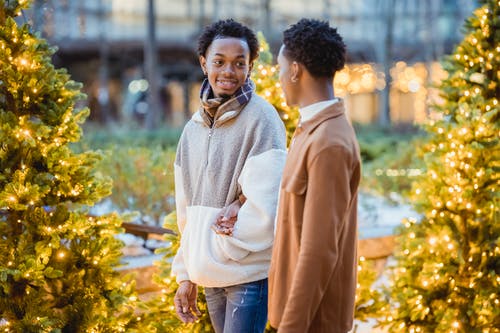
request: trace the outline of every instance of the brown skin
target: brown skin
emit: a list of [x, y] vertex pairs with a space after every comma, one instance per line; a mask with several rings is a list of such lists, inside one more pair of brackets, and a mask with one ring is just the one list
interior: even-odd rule
[[242, 86], [250, 73], [253, 65], [250, 60], [250, 51], [247, 42], [242, 39], [230, 37], [226, 37], [213, 40], [206, 52], [205, 56], [200, 56], [199, 59], [202, 69], [207, 76], [210, 84], [214, 92], [215, 97], [228, 97], [234, 94], [238, 88]]
[[282, 89], [285, 95], [287, 105], [292, 106], [298, 106], [301, 108], [322, 101], [334, 99], [333, 81], [333, 77], [315, 77], [310, 74], [304, 65], [289, 58], [286, 54], [285, 47], [283, 44], [280, 49], [277, 61], [280, 69], [279, 74], [279, 78]]
[[174, 304], [176, 313], [181, 320], [185, 323], [193, 323], [202, 315], [197, 306], [197, 299], [198, 289], [197, 285], [190, 281], [186, 280], [180, 282], [178, 289], [174, 298]]
[[[251, 71], [253, 65], [250, 60], [250, 51], [247, 42], [243, 39], [228, 37], [213, 40], [205, 55], [199, 57], [200, 64], [204, 72], [208, 79], [214, 93], [215, 97], [228, 97], [234, 94], [245, 82]], [[192, 323], [196, 321], [201, 314], [197, 307], [198, 286], [190, 280], [180, 281], [179, 287], [176, 292], [174, 299], [175, 310], [178, 317], [185, 323]], [[241, 204], [238, 199], [221, 210], [213, 227], [214, 231], [221, 235], [231, 236], [233, 232], [237, 217]]]
[[232, 203], [221, 210], [215, 223], [213, 226], [213, 229], [216, 233], [229, 236], [233, 236], [232, 235], [234, 228], [234, 224], [236, 223], [239, 210], [241, 207], [241, 202], [237, 199]]

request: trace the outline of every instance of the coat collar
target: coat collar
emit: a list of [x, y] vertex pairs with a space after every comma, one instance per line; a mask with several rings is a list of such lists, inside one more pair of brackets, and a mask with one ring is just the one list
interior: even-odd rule
[[344, 100], [339, 98], [337, 102], [330, 106], [324, 109], [308, 121], [301, 123], [300, 121], [295, 131], [294, 136], [301, 134], [303, 132], [308, 133], [312, 132], [315, 128], [323, 122], [331, 118], [335, 118], [344, 114], [345, 112], [344, 104]]

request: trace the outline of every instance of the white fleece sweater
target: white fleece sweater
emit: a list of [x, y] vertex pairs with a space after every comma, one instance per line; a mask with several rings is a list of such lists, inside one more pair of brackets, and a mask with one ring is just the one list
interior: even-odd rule
[[[260, 280], [267, 277], [274, 235], [274, 224], [279, 186], [286, 155], [286, 139], [285, 128], [276, 111], [270, 104], [254, 93], [247, 105], [240, 111], [225, 112], [210, 128], [201, 115], [201, 110], [195, 114], [185, 127], [178, 145], [175, 166], [176, 205], [179, 231], [181, 232], [181, 245], [173, 261], [172, 272], [176, 277], [177, 281], [188, 280], [205, 287], [222, 287]], [[236, 200], [241, 192], [247, 198], [239, 212], [232, 236], [218, 235], [211, 229], [221, 208]]]

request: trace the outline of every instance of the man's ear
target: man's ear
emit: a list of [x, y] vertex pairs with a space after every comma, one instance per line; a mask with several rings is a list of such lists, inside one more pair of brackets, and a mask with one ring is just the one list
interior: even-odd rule
[[199, 56], [199, 61], [204, 74], [205, 75], [207, 75], [208, 71], [207, 73], [206, 62], [206, 58], [203, 56]]
[[298, 62], [294, 61], [293, 61], [291, 65], [291, 78], [292, 82], [297, 82], [302, 74], [302, 68], [300, 64]]

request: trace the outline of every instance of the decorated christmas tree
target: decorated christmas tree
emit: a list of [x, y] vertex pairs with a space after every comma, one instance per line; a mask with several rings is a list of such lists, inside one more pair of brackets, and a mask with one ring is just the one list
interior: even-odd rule
[[354, 315], [356, 320], [354, 329], [354, 333], [357, 331], [357, 326], [359, 322], [367, 322], [368, 320], [378, 318], [382, 316], [387, 306], [385, 297], [380, 287], [375, 285], [378, 276], [375, 265], [375, 261], [365, 259], [364, 257], [360, 257], [358, 263], [358, 277], [357, 275], [358, 282], [356, 292], [355, 307], [355, 311]]
[[19, 25], [15, 20], [28, 5], [28, 1], [0, 0], [0, 278], [0, 330], [7, 332], [68, 332], [117, 332], [132, 331], [139, 319], [134, 315], [136, 298], [131, 280], [121, 279], [115, 268], [119, 265], [122, 243], [113, 237], [120, 229], [121, 220], [115, 215], [91, 217], [87, 208], [111, 192], [111, 183], [95, 172], [95, 164], [101, 156], [95, 152], [73, 153], [70, 143], [78, 141], [81, 135], [81, 124], [89, 113], [88, 109], [75, 108], [75, 102], [85, 96], [80, 93], [80, 84], [74, 83], [64, 69], [55, 69], [51, 63], [51, 57], [55, 50], [30, 30], [28, 24]]
[[178, 234], [176, 215], [175, 211], [166, 216], [163, 226], [177, 233], [174, 235], [166, 233], [164, 239], [169, 243], [168, 247], [156, 250], [156, 252], [163, 255], [162, 259], [155, 263], [158, 268], [159, 273], [154, 276], [154, 280], [157, 285], [161, 286], [161, 294], [146, 302], [146, 310], [143, 316], [143, 324], [147, 325], [147, 329], [150, 329], [157, 333], [213, 333], [214, 331], [211, 324], [203, 292], [203, 288], [199, 287], [198, 298], [198, 307], [202, 315], [196, 323], [192, 324], [183, 324], [177, 316], [174, 307], [174, 297], [178, 287], [175, 277], [171, 277], [171, 262], [180, 245], [180, 238]]
[[491, 333], [500, 332], [500, 197], [499, 193], [500, 171], [500, 115], [498, 101], [500, 94], [499, 78], [500, 68], [500, 5], [498, 0], [480, 0], [481, 5], [465, 23], [465, 38], [457, 47], [455, 53], [446, 59], [443, 65], [449, 76], [439, 85], [443, 101], [434, 107], [437, 119], [431, 120], [426, 127], [428, 139], [423, 149], [423, 156], [426, 167], [426, 174], [414, 187], [414, 201], [421, 218], [409, 219], [401, 231], [400, 243], [392, 278], [392, 308], [387, 313], [385, 323], [391, 332], [438, 332]]
[[256, 93], [264, 98], [275, 107], [285, 125], [287, 132], [288, 142], [290, 141], [298, 121], [299, 116], [298, 109], [294, 107], [289, 107], [286, 103], [279, 81], [279, 72], [276, 66], [272, 64], [273, 57], [270, 51], [269, 46], [262, 33], [258, 33], [258, 37], [260, 45], [259, 57], [254, 65], [254, 70], [252, 75], [252, 79], [256, 85]]

